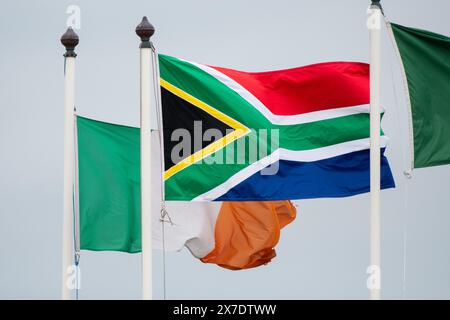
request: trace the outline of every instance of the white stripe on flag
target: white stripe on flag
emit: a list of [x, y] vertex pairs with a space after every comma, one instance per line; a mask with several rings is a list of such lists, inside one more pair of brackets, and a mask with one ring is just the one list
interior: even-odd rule
[[[191, 201], [212, 201], [218, 198], [240, 183], [263, 169], [279, 160], [286, 160], [304, 162], [310, 162], [317, 161], [354, 152], [369, 149], [370, 145], [370, 138], [366, 138], [342, 143], [320, 148], [310, 150], [298, 151], [294, 151], [280, 148], [271, 154], [241, 170], [229, 178], [228, 180], [205, 193], [198, 196]], [[380, 145], [382, 148], [386, 147], [389, 138], [386, 136], [381, 136]]]

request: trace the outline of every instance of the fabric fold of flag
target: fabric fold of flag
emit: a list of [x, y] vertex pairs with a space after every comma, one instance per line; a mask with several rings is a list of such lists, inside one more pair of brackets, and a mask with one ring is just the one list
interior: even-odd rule
[[396, 51], [399, 54], [406, 84], [406, 97], [411, 118], [412, 142], [413, 153], [412, 158], [413, 168], [418, 168], [450, 164], [450, 41], [449, 37], [424, 30], [407, 27], [392, 23], [388, 23], [388, 29], [391, 33]]
[[215, 246], [213, 250], [200, 260], [206, 263], [213, 263], [226, 268], [234, 270], [251, 268], [269, 263], [276, 255], [274, 248], [279, 241], [281, 228], [293, 221], [296, 216], [296, 210], [290, 201], [262, 201], [258, 202], [223, 202], [215, 224]]

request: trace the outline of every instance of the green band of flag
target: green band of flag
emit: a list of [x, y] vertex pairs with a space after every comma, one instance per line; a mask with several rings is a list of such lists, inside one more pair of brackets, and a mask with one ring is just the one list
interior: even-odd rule
[[446, 164], [450, 164], [450, 38], [442, 35], [423, 30], [406, 27], [391, 23], [387, 25], [391, 29], [402, 63], [407, 84], [407, 98], [410, 105], [413, 148], [413, 167], [417, 168], [434, 166]]

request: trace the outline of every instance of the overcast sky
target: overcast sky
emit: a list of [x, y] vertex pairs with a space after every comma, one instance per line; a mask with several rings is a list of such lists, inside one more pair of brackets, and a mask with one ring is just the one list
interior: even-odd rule
[[[81, 8], [80, 44], [77, 48], [76, 83], [76, 106], [81, 115], [113, 122], [137, 126], [139, 121], [138, 39], [133, 30], [145, 14], [157, 29], [153, 41], [160, 52], [198, 62], [250, 71], [261, 71], [286, 68], [327, 61], [344, 60], [369, 62], [369, 47], [366, 13], [369, 0], [224, 1], [194, 0], [186, 1], [163, 0], [131, 1], [2, 1], [0, 18], [0, 298], [33, 298], [56, 299], [60, 297], [62, 220], [63, 144], [63, 48], [58, 39], [66, 28], [66, 8], [73, 3]], [[199, 262], [187, 250], [166, 254], [167, 298], [213, 299], [218, 298], [310, 299], [319, 298], [368, 298], [365, 272], [369, 262], [369, 195], [361, 195], [352, 198], [297, 201], [299, 212], [297, 219], [283, 230], [276, 257], [269, 265], [246, 271], [231, 271]], [[398, 63], [383, 27], [382, 44], [382, 104], [388, 109], [382, 125], [390, 140], [387, 152], [398, 188], [382, 192], [382, 297], [387, 299], [402, 298], [450, 298], [450, 166], [416, 170], [411, 180], [406, 180], [402, 173], [407, 167], [409, 150], [405, 102]], [[81, 299], [137, 299], [141, 297], [140, 254], [83, 252], [81, 260], [82, 276]], [[385, 11], [391, 21], [450, 35], [450, 1], [383, 0]], [[157, 299], [162, 297], [162, 254], [155, 250], [154, 265], [154, 293]]]

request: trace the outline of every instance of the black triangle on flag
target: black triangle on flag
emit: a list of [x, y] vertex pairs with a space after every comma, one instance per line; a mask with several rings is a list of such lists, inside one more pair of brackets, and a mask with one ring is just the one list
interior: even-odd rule
[[[203, 135], [207, 129], [216, 129], [220, 131], [223, 137], [233, 128], [213, 116], [205, 111], [176, 95], [163, 87], [161, 87], [162, 110], [164, 145], [164, 167], [166, 171], [177, 163], [198, 151], [203, 149], [215, 141], [204, 141]], [[185, 133], [189, 132], [190, 138], [190, 152], [184, 152], [177, 161], [172, 156], [172, 151], [176, 145], [180, 144], [180, 136], [174, 131], [182, 128]], [[201, 133], [201, 137], [197, 136]]]

